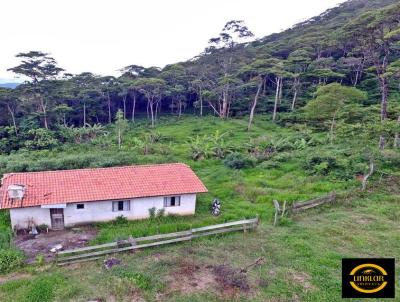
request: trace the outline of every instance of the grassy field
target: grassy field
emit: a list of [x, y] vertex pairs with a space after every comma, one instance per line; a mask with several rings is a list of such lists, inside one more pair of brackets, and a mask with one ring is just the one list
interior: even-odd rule
[[[197, 211], [195, 217], [164, 217], [155, 221], [144, 220], [118, 225], [111, 223], [98, 224], [98, 236], [92, 243], [102, 243], [132, 235], [139, 236], [183, 230], [194, 227], [260, 215], [262, 223], [256, 232], [203, 238], [190, 243], [146, 250], [133, 254], [117, 255], [123, 264], [108, 271], [98, 262], [59, 268], [38, 265], [25, 268], [11, 276], [0, 277], [0, 301], [84, 301], [98, 299], [102, 301], [232, 301], [340, 301], [341, 258], [346, 257], [400, 257], [400, 197], [398, 176], [379, 181], [379, 173], [372, 179], [375, 183], [367, 194], [354, 191], [360, 185], [354, 174], [347, 177], [347, 166], [353, 165], [354, 154], [358, 154], [356, 147], [349, 142], [333, 145], [326, 144], [324, 133], [309, 133], [307, 129], [284, 128], [259, 119], [250, 133], [246, 131], [246, 121], [239, 119], [224, 121], [212, 117], [199, 119], [191, 117], [179, 120], [166, 119], [152, 132], [143, 124], [129, 128], [122, 150], [117, 149], [115, 136], [111, 135], [80, 145], [67, 145], [51, 151], [20, 152], [0, 157], [0, 172], [105, 166], [124, 164], [184, 162], [191, 166], [208, 187], [209, 193], [199, 196]], [[275, 152], [272, 156], [254, 161], [253, 167], [237, 170], [226, 167], [221, 159], [210, 156], [203, 160], [193, 161], [190, 140], [198, 137], [213, 137], [224, 133], [222, 144], [232, 150], [246, 154], [248, 149], [259, 141], [277, 141], [288, 138], [308, 136], [315, 142], [305, 146]], [[280, 227], [272, 227], [273, 212], [272, 199], [292, 201], [306, 200], [333, 191], [342, 192], [354, 190], [351, 198], [342, 197], [337, 204], [283, 219]], [[330, 173], [314, 173], [306, 166], [307, 158], [317, 154], [334, 154], [339, 161]], [[209, 205], [215, 197], [222, 201], [222, 215], [215, 217], [210, 216]], [[255, 262], [258, 258], [263, 258], [260, 264], [251, 266], [245, 274], [239, 270]], [[149, 135], [158, 136], [147, 147], [142, 144]], [[397, 173], [393, 168], [380, 165], [380, 172]], [[0, 221], [6, 226], [7, 217], [3, 212]]]

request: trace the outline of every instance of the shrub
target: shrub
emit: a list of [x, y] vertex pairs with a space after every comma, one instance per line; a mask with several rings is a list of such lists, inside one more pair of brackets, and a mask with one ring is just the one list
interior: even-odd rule
[[45, 256], [42, 254], [38, 254], [40, 255], [36, 255], [35, 260], [35, 264], [38, 266], [43, 266], [45, 263]]
[[312, 155], [308, 157], [303, 165], [307, 172], [311, 174], [315, 174], [326, 175], [330, 173], [333, 170], [338, 167], [338, 165], [336, 157], [332, 155], [326, 154], [321, 154], [323, 155], [315, 154], [317, 155]]
[[163, 217], [165, 214], [165, 210], [163, 207], [161, 210], [160, 208], [157, 212], [156, 217], [159, 218]]
[[29, 140], [25, 141], [25, 145], [28, 149], [32, 150], [36, 150], [47, 149], [57, 146], [59, 142], [58, 141], [55, 137], [54, 133], [51, 131], [47, 129], [41, 128], [37, 129], [32, 129], [28, 131], [28, 139]]
[[114, 224], [117, 225], [124, 225], [128, 223], [128, 219], [125, 216], [121, 215], [119, 216], [117, 216], [114, 221]]
[[259, 167], [263, 169], [271, 169], [276, 168], [280, 166], [280, 163], [274, 160], [269, 160], [264, 162], [263, 162], [258, 165], [258, 167]]
[[149, 213], [149, 215], [150, 219], [154, 219], [156, 216], [156, 209], [157, 208], [153, 207], [148, 209]]
[[24, 258], [22, 253], [20, 251], [12, 249], [0, 249], [0, 272], [1, 274], [8, 273], [22, 266], [24, 262]]
[[283, 153], [279, 153], [273, 156], [273, 160], [280, 163], [286, 162], [292, 159], [293, 157], [293, 153], [285, 152], [281, 152]]
[[225, 160], [224, 161], [224, 165], [232, 169], [241, 169], [250, 167], [254, 166], [254, 161], [250, 158], [249, 157], [237, 152], [236, 153], [232, 153], [226, 156]]
[[40, 232], [46, 232], [49, 228], [50, 227], [46, 224], [39, 224], [41, 225], [37, 226], [37, 228], [39, 231]]

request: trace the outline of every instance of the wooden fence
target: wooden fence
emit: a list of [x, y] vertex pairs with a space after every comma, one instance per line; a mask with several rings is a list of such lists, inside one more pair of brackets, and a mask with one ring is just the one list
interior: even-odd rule
[[93, 246], [61, 251], [56, 254], [56, 262], [59, 266], [75, 263], [100, 259], [105, 255], [128, 251], [144, 248], [158, 246], [173, 243], [187, 241], [200, 237], [237, 231], [245, 231], [257, 228], [260, 219], [257, 216], [256, 218], [203, 227], [191, 229], [186, 231], [177, 232], [173, 233], [161, 234], [151, 236], [136, 238], [130, 237], [126, 240], [122, 240], [114, 242]]
[[293, 203], [291, 209], [294, 213], [304, 210], [316, 207], [323, 204], [335, 202], [336, 200], [336, 194], [337, 193], [333, 192], [325, 196], [302, 202], [297, 202]]

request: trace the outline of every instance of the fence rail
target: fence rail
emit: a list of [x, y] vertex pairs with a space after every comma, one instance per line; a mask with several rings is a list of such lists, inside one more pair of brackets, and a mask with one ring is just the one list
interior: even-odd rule
[[336, 200], [336, 194], [337, 193], [333, 192], [325, 196], [302, 202], [297, 202], [293, 203], [292, 207], [292, 211], [295, 212], [299, 212], [299, 211], [307, 209], [316, 207], [323, 204], [335, 202]]
[[56, 255], [56, 261], [58, 266], [87, 261], [96, 260], [107, 254], [111, 254], [145, 248], [192, 240], [192, 239], [211, 235], [237, 231], [245, 231], [255, 229], [259, 223], [259, 219], [257, 216], [256, 218], [237, 221], [197, 228], [195, 228], [185, 231], [135, 238], [130, 237], [126, 240], [122, 240], [109, 243], [68, 250], [58, 252]]

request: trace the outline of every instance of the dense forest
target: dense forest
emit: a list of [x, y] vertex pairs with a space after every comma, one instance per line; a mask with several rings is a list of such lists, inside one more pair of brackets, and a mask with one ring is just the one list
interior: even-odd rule
[[76, 134], [83, 135], [98, 131], [105, 125], [121, 119], [133, 122], [138, 118], [147, 118], [153, 128], [160, 116], [190, 114], [201, 116], [214, 115], [224, 119], [240, 116], [248, 116], [249, 131], [256, 114], [265, 114], [273, 121], [282, 125], [304, 122], [328, 133], [332, 142], [337, 133], [345, 133], [361, 139], [375, 140], [380, 149], [399, 146], [400, 101], [400, 4], [394, 0], [369, 1], [365, 0], [353, 0], [344, 3], [285, 31], [252, 41], [253, 34], [243, 21], [234, 20], [227, 23], [219, 35], [210, 39], [209, 44], [202, 53], [189, 61], [169, 65], [163, 68], [132, 65], [122, 68], [120, 77], [100, 76], [91, 73], [71, 74], [60, 67], [51, 55], [40, 51], [32, 51], [16, 54], [21, 63], [8, 69], [27, 81], [13, 89], [0, 87], [0, 152], [7, 153], [21, 148], [40, 149], [70, 140]]

